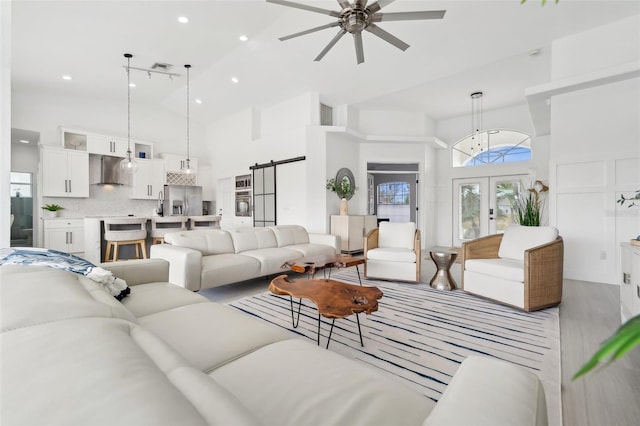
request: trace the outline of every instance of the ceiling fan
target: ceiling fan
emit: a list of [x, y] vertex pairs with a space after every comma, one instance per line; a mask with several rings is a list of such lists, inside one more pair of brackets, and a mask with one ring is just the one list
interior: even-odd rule
[[353, 35], [355, 45], [357, 62], [359, 64], [364, 62], [364, 56], [362, 40], [362, 30], [365, 30], [377, 36], [405, 52], [409, 45], [376, 25], [375, 22], [392, 21], [434, 19], [443, 19], [446, 10], [387, 13], [383, 13], [379, 10], [396, 0], [378, 0], [367, 6], [368, 0], [336, 0], [341, 7], [341, 11], [335, 11], [283, 0], [265, 0], [268, 2], [328, 15], [337, 18], [337, 21], [279, 38], [279, 40], [283, 41], [332, 27], [340, 27], [339, 31], [314, 60], [319, 62], [335, 44], [348, 32]]

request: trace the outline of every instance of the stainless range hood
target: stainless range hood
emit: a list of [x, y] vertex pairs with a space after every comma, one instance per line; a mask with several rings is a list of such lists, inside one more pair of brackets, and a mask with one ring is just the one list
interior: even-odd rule
[[120, 169], [119, 164], [122, 158], [112, 156], [102, 155], [100, 159], [101, 166], [100, 175], [100, 180], [97, 185], [123, 185], [120, 174], [121, 173]]

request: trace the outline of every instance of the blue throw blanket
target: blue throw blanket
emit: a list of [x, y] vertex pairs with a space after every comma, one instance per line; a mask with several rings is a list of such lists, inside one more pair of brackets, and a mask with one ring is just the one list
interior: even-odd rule
[[103, 285], [116, 299], [120, 300], [130, 293], [130, 289], [123, 280], [114, 277], [112, 273], [101, 268], [77, 256], [67, 253], [55, 250], [39, 248], [6, 248], [0, 250], [0, 266], [11, 264], [43, 266], [59, 269], [83, 275]]

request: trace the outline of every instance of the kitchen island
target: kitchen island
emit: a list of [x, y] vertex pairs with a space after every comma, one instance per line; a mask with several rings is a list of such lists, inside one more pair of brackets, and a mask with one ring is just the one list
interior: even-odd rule
[[[151, 236], [151, 221], [154, 216], [128, 216], [116, 215], [112, 216], [106, 215], [104, 216], [92, 216], [84, 218], [84, 258], [90, 262], [97, 264], [103, 262], [105, 252], [106, 244], [104, 237], [104, 220], [108, 218], [121, 217], [133, 217], [147, 219], [147, 237], [146, 239], [147, 253], [149, 253], [149, 248], [152, 243]], [[214, 226], [219, 228], [220, 224], [221, 216], [209, 215], [203, 216], [200, 215], [196, 216], [187, 216], [187, 228], [191, 229], [192, 224], [204, 221]], [[125, 246], [121, 248], [121, 260], [134, 256], [134, 247]]]

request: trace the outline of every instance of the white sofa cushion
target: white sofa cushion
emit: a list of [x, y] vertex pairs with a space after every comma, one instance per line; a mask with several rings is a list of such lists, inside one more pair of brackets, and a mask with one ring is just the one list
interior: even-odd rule
[[304, 227], [297, 225], [279, 225], [277, 226], [271, 226], [267, 228], [273, 231], [277, 241], [278, 247], [283, 247], [293, 245], [306, 244], [310, 242], [308, 233]]
[[[213, 371], [209, 375], [231, 393], [241, 400], [250, 412], [265, 425], [365, 425], [369, 424], [384, 425], [420, 425], [432, 409], [435, 403], [417, 392], [383, 376], [371, 368], [363, 368], [359, 363], [330, 351], [320, 350], [314, 343], [300, 340], [286, 340], [263, 347]], [[278, 394], [277, 403], [273, 398]]]
[[[171, 424], [207, 424], [196, 408], [172, 383], [169, 377], [175, 368], [185, 365], [181, 358], [156, 337], [127, 321], [101, 318], [81, 318], [53, 322], [6, 332], [1, 335], [2, 378], [3, 392], [0, 400], [3, 424], [22, 425], [50, 424], [55, 425], [125, 424], [134, 425]], [[57, 305], [60, 311], [64, 313], [64, 306]]]
[[498, 256], [502, 258], [508, 258], [518, 260], [524, 260], [524, 254], [525, 250], [554, 241], [558, 236], [558, 231], [555, 227], [547, 226], [534, 227], [530, 226], [510, 225], [505, 229], [499, 249]]
[[124, 298], [121, 302], [136, 318], [181, 306], [199, 303], [208, 302], [208, 299], [196, 293], [184, 291], [184, 289], [175, 285], [164, 282], [155, 282], [142, 285], [131, 286], [131, 295]]
[[403, 248], [413, 250], [414, 245], [415, 229], [416, 231], [415, 223], [411, 222], [402, 223], [386, 222], [381, 222], [379, 226], [378, 247]]
[[240, 253], [252, 250], [267, 248], [274, 248], [278, 247], [275, 235], [271, 229], [265, 228], [248, 228], [239, 228], [232, 232], [230, 232], [232, 238], [236, 253]]
[[381, 247], [373, 249], [367, 251], [367, 260], [379, 260], [393, 262], [403, 262], [416, 263], [416, 253], [412, 250], [414, 249], [400, 248]]
[[102, 285], [95, 283], [87, 287], [77, 280], [84, 277], [77, 274], [44, 266], [16, 265], [3, 265], [0, 269], [0, 298], [13, 301], [3, 305], [0, 314], [0, 322], [2, 330], [6, 330], [35, 325], [58, 320], [87, 317], [112, 317], [130, 320], [133, 319], [112, 296], [103, 297], [108, 294]]
[[293, 250], [301, 253], [302, 256], [307, 257], [311, 256], [330, 255], [336, 255], [334, 247], [326, 245], [320, 244], [314, 244], [310, 243], [308, 244], [298, 244], [286, 246], [286, 249]]
[[465, 271], [471, 271], [515, 282], [524, 283], [524, 262], [519, 260], [509, 259], [508, 258], [502, 259], [495, 258], [491, 259], [470, 259], [465, 261]]
[[265, 275], [279, 273], [283, 272], [282, 266], [285, 262], [302, 257], [302, 254], [298, 251], [285, 248], [268, 248], [246, 251], [241, 254], [244, 256], [254, 257], [260, 264], [260, 271], [259, 275]]
[[213, 229], [208, 229], [204, 230], [192, 230], [188, 231], [172, 232], [165, 234], [164, 241], [174, 246], [185, 247], [200, 251], [204, 255], [209, 255], [235, 252], [234, 245], [229, 232], [223, 230]]
[[293, 337], [291, 333], [279, 327], [274, 327], [266, 322], [232, 308], [214, 302], [181, 307], [157, 313], [140, 318], [139, 323], [162, 339], [178, 352], [193, 366], [201, 371], [207, 372], [256, 350], [266, 345]]
[[241, 254], [221, 254], [212, 256], [206, 256], [202, 258], [201, 273], [201, 282], [206, 284], [206, 288], [214, 287], [235, 282], [243, 281], [254, 278], [260, 275], [261, 266], [259, 261], [252, 257]]

